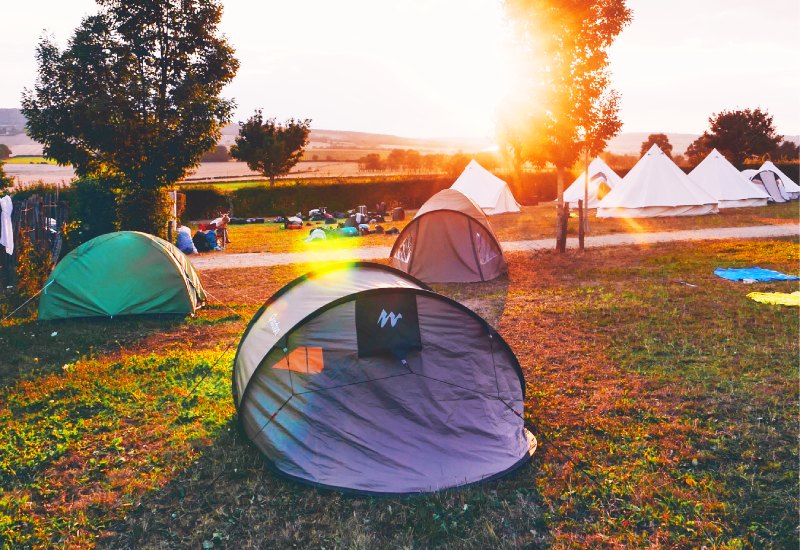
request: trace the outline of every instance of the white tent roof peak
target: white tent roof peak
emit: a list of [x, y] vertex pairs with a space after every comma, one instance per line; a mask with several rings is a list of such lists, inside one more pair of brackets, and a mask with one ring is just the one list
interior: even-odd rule
[[690, 173], [688, 177], [718, 200], [721, 208], [763, 206], [770, 197], [765, 190], [759, 188], [744, 176], [718, 151], [714, 148]]
[[520, 207], [506, 182], [493, 174], [480, 165], [476, 160], [472, 159], [450, 188], [461, 192], [469, 197], [483, 209], [487, 215], [498, 214], [508, 212], [520, 212]]
[[718, 200], [694, 183], [655, 143], [629, 172], [620, 185], [614, 187], [598, 206], [597, 217], [644, 217], [690, 215], [698, 215], [717, 212]]
[[[588, 208], [597, 208], [599, 202], [603, 196], [600, 190], [603, 183], [607, 186], [605, 191], [612, 189], [618, 185], [623, 181], [600, 157], [593, 159], [588, 168], [588, 185], [589, 197]], [[563, 201], [577, 204], [577, 200], [583, 200], [585, 193], [585, 176], [587, 172], [585, 169], [564, 192]]]

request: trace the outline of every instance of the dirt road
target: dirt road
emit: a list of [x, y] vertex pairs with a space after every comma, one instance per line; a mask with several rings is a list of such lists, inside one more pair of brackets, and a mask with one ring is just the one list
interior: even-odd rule
[[[261, 267], [302, 263], [350, 260], [369, 260], [389, 258], [391, 247], [362, 247], [343, 250], [313, 252], [218, 254], [212, 253], [191, 257], [191, 261], [198, 270], [228, 268]], [[800, 236], [800, 226], [793, 224], [787, 225], [769, 225], [745, 227], [722, 228], [634, 234], [630, 233], [587, 237], [585, 242], [586, 248], [594, 248], [680, 241], [727, 239], [741, 239]], [[503, 249], [508, 252], [541, 250], [555, 248], [555, 239], [542, 239], [538, 240], [512, 241], [502, 243]], [[577, 238], [569, 238], [567, 248], [577, 248]]]

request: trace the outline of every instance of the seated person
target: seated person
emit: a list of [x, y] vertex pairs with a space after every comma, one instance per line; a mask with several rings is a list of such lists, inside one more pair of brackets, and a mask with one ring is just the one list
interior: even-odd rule
[[176, 245], [179, 250], [188, 255], [193, 254], [197, 254], [198, 252], [193, 242], [190, 228], [179, 224], [177, 232]]
[[227, 227], [230, 222], [230, 216], [227, 214], [223, 214], [222, 216], [218, 217], [211, 221], [210, 225], [214, 227], [217, 232], [217, 236], [220, 237], [222, 247], [231, 242], [228, 236], [228, 229]]

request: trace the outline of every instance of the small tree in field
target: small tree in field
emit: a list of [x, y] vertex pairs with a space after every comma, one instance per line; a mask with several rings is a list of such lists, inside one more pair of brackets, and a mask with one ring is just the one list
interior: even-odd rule
[[777, 134], [773, 122], [773, 117], [757, 108], [732, 111], [725, 111], [712, 115], [709, 119], [710, 128], [691, 144], [686, 152], [693, 164], [698, 161], [714, 147], [735, 165], [742, 165], [745, 160], [751, 157], [759, 157], [772, 152], [776, 149], [784, 137]]
[[4, 144], [0, 144], [0, 160], [8, 159], [11, 155], [12, 152], [8, 146]]
[[640, 151], [640, 157], [644, 155], [655, 143], [669, 158], [672, 158], [673, 147], [667, 135], [663, 133], [659, 133], [657, 134], [650, 134], [645, 142], [643, 142]]
[[264, 119], [261, 110], [257, 110], [255, 114], [245, 122], [240, 124], [239, 134], [230, 150], [231, 156], [235, 159], [246, 162], [250, 169], [261, 173], [270, 179], [270, 185], [273, 186], [276, 177], [287, 174], [300, 160], [309, 137], [311, 120], [307, 119], [300, 120], [292, 118], [281, 124], [276, 122], [275, 118]]
[[44, 155], [62, 164], [72, 165], [79, 176], [112, 176], [101, 181], [120, 181], [119, 206], [120, 227], [164, 234], [166, 229], [164, 188], [182, 179], [219, 140], [221, 127], [228, 121], [235, 103], [220, 96], [223, 87], [232, 80], [239, 66], [233, 51], [217, 28], [222, 16], [222, 6], [217, 0], [97, 0], [100, 12], [84, 19], [62, 51], [50, 38], [42, 38], [37, 50], [38, 78], [34, 89], [23, 92], [22, 111], [27, 118], [27, 134], [44, 145]]

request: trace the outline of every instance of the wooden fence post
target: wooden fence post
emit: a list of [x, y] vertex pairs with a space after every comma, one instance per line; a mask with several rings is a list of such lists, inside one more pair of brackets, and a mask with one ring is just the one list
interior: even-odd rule
[[584, 252], [585, 226], [585, 220], [587, 213], [585, 208], [585, 204], [583, 200], [578, 200], [579, 224], [578, 234], [579, 250]]

